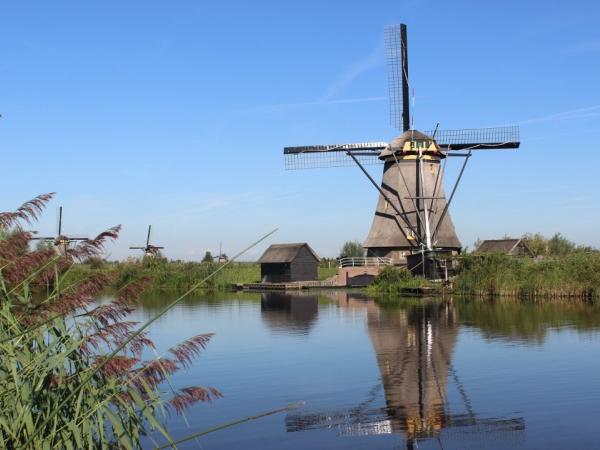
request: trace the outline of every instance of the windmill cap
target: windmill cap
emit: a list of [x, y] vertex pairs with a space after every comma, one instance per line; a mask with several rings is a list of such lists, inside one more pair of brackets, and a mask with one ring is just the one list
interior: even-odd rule
[[437, 150], [439, 151], [439, 147], [433, 138], [417, 130], [408, 130], [390, 142], [388, 146], [379, 154], [379, 159], [384, 159], [398, 153], [402, 153], [406, 142], [424, 140], [433, 141]]

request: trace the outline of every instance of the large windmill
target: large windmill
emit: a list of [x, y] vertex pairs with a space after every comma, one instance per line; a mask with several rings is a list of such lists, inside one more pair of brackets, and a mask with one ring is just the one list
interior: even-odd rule
[[[459, 253], [461, 246], [448, 210], [467, 163], [473, 150], [498, 149], [514, 149], [520, 146], [518, 127], [451, 130], [437, 130], [423, 133], [414, 129], [410, 119], [408, 61], [406, 24], [385, 27], [385, 46], [387, 59], [391, 124], [403, 133], [391, 142], [373, 142], [291, 147], [284, 148], [286, 170], [322, 167], [335, 167], [357, 164], [380, 194], [370, 232], [363, 245], [367, 251], [367, 256], [389, 258], [396, 264], [407, 263], [413, 272], [423, 274], [430, 278], [439, 278], [440, 258]], [[444, 193], [444, 173], [447, 157], [463, 157], [462, 167], [448, 199]], [[381, 185], [377, 184], [363, 165], [374, 163], [383, 163], [383, 175]]]
[[63, 215], [63, 207], [59, 206], [59, 212], [58, 223], [56, 236], [52, 237], [51, 236], [33, 237], [32, 240], [38, 240], [50, 242], [53, 244], [57, 252], [64, 256], [68, 255], [66, 254], [69, 247], [72, 242], [81, 241], [86, 241], [89, 239], [86, 237], [82, 237], [68, 236], [64, 234], [62, 229]]
[[144, 256], [149, 257], [154, 257], [158, 255], [160, 250], [165, 248], [162, 246], [157, 246], [150, 244], [151, 230], [151, 225], [149, 225], [148, 228], [147, 238], [145, 246], [130, 246], [129, 248], [131, 249], [144, 251]]

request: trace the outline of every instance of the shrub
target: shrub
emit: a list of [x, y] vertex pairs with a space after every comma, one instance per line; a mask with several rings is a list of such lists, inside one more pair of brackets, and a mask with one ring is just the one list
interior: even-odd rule
[[410, 271], [404, 267], [400, 268], [395, 267], [391, 266], [386, 266], [381, 269], [379, 274], [375, 281], [376, 284], [388, 284], [399, 283], [407, 281], [412, 279], [413, 277]]

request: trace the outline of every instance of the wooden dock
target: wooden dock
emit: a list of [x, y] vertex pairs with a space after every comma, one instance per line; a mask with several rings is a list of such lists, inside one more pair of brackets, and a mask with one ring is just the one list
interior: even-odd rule
[[336, 279], [326, 279], [328, 280], [304, 281], [281, 283], [266, 283], [266, 282], [242, 284], [238, 284], [234, 286], [235, 290], [254, 291], [293, 291], [309, 289], [334, 288], [340, 288], [345, 287], [338, 284]]

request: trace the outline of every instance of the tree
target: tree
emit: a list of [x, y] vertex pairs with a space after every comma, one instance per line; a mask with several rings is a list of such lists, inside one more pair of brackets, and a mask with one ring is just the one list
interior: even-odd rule
[[560, 233], [556, 233], [548, 242], [548, 253], [553, 256], [564, 256], [575, 251], [576, 247], [574, 243], [570, 241]]
[[525, 243], [535, 256], [544, 256], [548, 254], [548, 242], [546, 238], [540, 233], [527, 233], [522, 236], [522, 238], [525, 242]]
[[343, 246], [340, 252], [340, 258], [353, 257], [363, 257], [365, 252], [363, 247], [361, 243], [357, 241], [347, 241]]
[[211, 250], [207, 250], [201, 262], [204, 263], [212, 263], [213, 261], [213, 257], [211, 252], [209, 251]]

